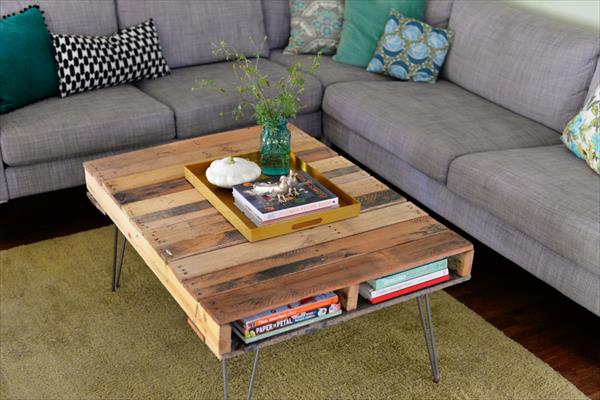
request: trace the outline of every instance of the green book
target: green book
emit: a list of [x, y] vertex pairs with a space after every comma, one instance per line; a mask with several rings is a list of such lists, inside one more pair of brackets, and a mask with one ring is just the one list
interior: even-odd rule
[[378, 290], [416, 278], [445, 269], [448, 265], [447, 258], [407, 270], [394, 274], [393, 274], [376, 279], [368, 281], [373, 289]]

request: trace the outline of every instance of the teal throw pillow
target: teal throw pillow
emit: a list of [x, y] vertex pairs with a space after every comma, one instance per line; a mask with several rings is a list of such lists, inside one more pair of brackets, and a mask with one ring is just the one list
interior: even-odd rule
[[590, 168], [595, 172], [600, 174], [600, 85], [592, 97], [587, 101], [583, 108], [567, 125], [563, 133], [561, 138], [564, 144], [578, 157], [586, 161]]
[[406, 18], [396, 10], [391, 10], [382, 35], [374, 55], [367, 67], [367, 71], [386, 74], [400, 80], [410, 80], [418, 82], [425, 82], [434, 83], [443, 65], [454, 35], [452, 31], [432, 27], [425, 23], [412, 18]]
[[58, 92], [58, 80], [51, 39], [41, 12], [37, 6], [33, 6], [15, 15], [3, 17], [0, 21], [0, 113], [5, 113], [51, 96], [56, 96]]
[[421, 20], [424, 16], [426, 4], [426, 0], [346, 0], [345, 5], [343, 26], [339, 45], [333, 60], [343, 63], [362, 67], [366, 67], [372, 57], [382, 33], [385, 22], [392, 8], [398, 10], [405, 16]]
[[315, 54], [319, 53], [328, 55], [335, 53], [336, 48], [340, 38], [343, 20], [344, 0], [290, 0], [290, 10], [291, 14], [290, 29], [290, 36], [288, 45], [284, 51], [285, 54]]

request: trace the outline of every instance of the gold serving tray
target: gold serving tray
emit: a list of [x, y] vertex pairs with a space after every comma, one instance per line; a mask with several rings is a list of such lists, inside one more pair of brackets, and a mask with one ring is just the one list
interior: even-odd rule
[[[320, 211], [284, 221], [258, 227], [235, 206], [231, 189], [225, 189], [217, 187], [208, 182], [205, 173], [213, 160], [201, 162], [184, 166], [185, 177], [246, 239], [252, 242], [274, 237], [301, 230], [357, 216], [360, 214], [360, 203], [320, 173], [298, 157], [292, 151], [291, 156], [291, 170], [300, 170], [307, 173], [337, 196], [339, 200], [339, 208]], [[235, 155], [255, 162], [259, 161], [259, 152]]]

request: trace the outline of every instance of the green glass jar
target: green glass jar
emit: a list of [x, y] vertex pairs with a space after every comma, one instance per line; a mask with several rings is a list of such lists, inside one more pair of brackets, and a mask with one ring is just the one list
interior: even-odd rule
[[290, 168], [291, 134], [287, 126], [287, 118], [280, 117], [276, 123], [272, 124], [264, 124], [260, 139], [260, 166], [263, 174], [270, 176], [285, 175], [289, 174]]

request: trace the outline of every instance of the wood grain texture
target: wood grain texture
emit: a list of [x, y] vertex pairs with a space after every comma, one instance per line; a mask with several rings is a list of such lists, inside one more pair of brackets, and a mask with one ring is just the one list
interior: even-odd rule
[[353, 285], [348, 287], [340, 289], [336, 291], [340, 300], [343, 309], [347, 311], [351, 311], [356, 309], [358, 304], [359, 290], [359, 285]]
[[155, 147], [85, 163], [86, 180], [89, 191], [99, 205], [117, 225], [186, 313], [195, 330], [218, 357], [231, 352], [231, 321], [326, 291], [337, 291], [346, 310], [356, 309], [359, 283], [445, 257], [452, 257], [458, 273], [468, 277], [470, 271], [472, 246], [383, 183], [314, 138], [291, 125], [292, 147], [300, 158], [325, 175], [361, 203], [361, 214], [357, 217], [250, 244], [185, 178], [182, 167], [186, 164], [256, 151], [261, 128], [246, 128]]
[[[522, 345], [557, 371], [593, 400], [600, 400], [600, 318], [582, 307], [507, 259], [480, 243], [475, 242], [475, 259], [476, 272], [468, 284], [461, 284], [444, 289], [512, 339]], [[110, 219], [99, 212], [87, 199], [85, 187], [77, 187], [13, 200], [0, 206], [0, 249], [7, 249], [26, 244], [96, 228], [110, 224]], [[294, 336], [278, 335], [268, 340], [244, 347], [244, 351], [288, 340]], [[109, 290], [110, 282], [98, 282], [98, 290]], [[237, 355], [240, 350], [233, 350], [226, 357]], [[111, 255], [107, 253], [97, 255], [104, 258]], [[238, 349], [235, 340], [231, 349]], [[294, 330], [295, 336], [304, 333]], [[108, 241], [105, 247], [110, 248]]]

